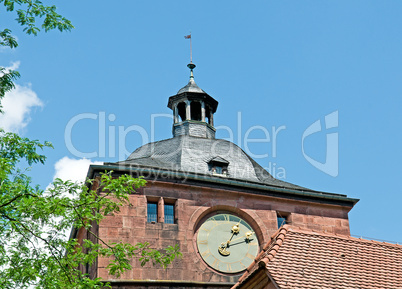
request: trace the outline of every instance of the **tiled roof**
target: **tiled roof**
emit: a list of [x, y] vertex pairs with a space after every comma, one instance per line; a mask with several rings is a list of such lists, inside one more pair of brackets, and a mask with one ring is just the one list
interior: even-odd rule
[[233, 288], [241, 288], [259, 270], [265, 268], [269, 276], [280, 289], [326, 289], [348, 289], [355, 288], [364, 289], [368, 288], [395, 289], [402, 289], [402, 246], [400, 245], [355, 238], [347, 236], [341, 236], [295, 228], [285, 225], [273, 237], [239, 281]]

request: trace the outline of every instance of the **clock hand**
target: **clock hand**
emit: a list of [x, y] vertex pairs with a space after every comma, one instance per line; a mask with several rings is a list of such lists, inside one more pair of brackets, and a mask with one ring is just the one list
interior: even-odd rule
[[248, 242], [246, 243], [253, 241], [251, 240], [254, 240], [249, 238], [256, 232], [250, 231], [246, 233], [245, 232], [245, 237], [240, 237], [233, 240], [231, 242], [239, 240], [243, 238], [244, 238], [243, 241], [242, 241], [235, 243], [231, 243], [230, 246], [232, 246], [243, 243], [244, 242]]
[[255, 232], [250, 231], [246, 233], [245, 232], [245, 236], [239, 237], [234, 239], [229, 242], [230, 243], [237, 240], [243, 239], [246, 238], [244, 239], [249, 239], [254, 233]]
[[246, 235], [246, 239], [249, 239], [255, 232], [250, 231], [245, 234]]
[[231, 232], [232, 230], [232, 235], [228, 241], [227, 240], [227, 245], [229, 245], [229, 243], [230, 243], [232, 239], [235, 234], [237, 235], [240, 231], [239, 224], [241, 223], [237, 223], [237, 224], [233, 226]]
[[255, 239], [243, 239], [245, 240], [234, 243], [231, 243], [230, 247], [231, 245], [231, 247], [236, 245], [244, 243], [244, 242], [249, 243], [253, 241]]
[[218, 248], [219, 253], [224, 256], [226, 256], [230, 255], [230, 253], [227, 249], [234, 235], [239, 233], [240, 231], [239, 224], [241, 223], [238, 223], [234, 225], [231, 230], [232, 234], [229, 240], [226, 242], [221, 243], [221, 244]]
[[[234, 225], [231, 230], [232, 234], [229, 240], [226, 242], [226, 246], [229, 245], [234, 235], [239, 233], [240, 230], [239, 225], [241, 223], [237, 223], [239, 224]], [[224, 244], [223, 242], [221, 245]]]

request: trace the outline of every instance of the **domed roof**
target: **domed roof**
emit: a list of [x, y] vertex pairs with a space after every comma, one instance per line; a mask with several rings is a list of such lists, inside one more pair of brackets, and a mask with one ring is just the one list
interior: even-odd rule
[[[259, 165], [239, 147], [233, 143], [225, 140], [201, 138], [184, 135], [165, 140], [147, 144], [137, 149], [125, 160], [116, 164], [144, 167], [149, 167], [163, 170], [176, 171], [219, 178], [225, 178], [276, 186], [292, 189], [303, 189], [302, 187], [278, 180], [273, 177], [263, 168]], [[211, 163], [222, 163], [227, 171], [225, 174], [217, 174], [211, 171]]]
[[186, 92], [204, 93], [206, 92], [204, 91], [200, 88], [198, 86], [195, 82], [193, 77], [190, 77], [190, 79], [187, 85], [180, 89], [177, 94], [180, 94]]

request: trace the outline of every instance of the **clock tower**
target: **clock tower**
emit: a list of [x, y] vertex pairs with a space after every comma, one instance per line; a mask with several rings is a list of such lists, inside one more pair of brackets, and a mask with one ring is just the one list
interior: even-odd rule
[[[195, 83], [193, 72], [196, 66], [190, 62], [190, 81], [174, 95], [169, 97], [168, 106], [173, 112], [173, 138], [144, 145], [136, 150], [124, 161], [89, 166], [88, 178], [97, 178], [103, 172], [113, 170], [115, 175], [126, 174], [145, 177], [148, 182], [146, 186], [130, 196], [131, 206], [123, 207], [118, 214], [106, 217], [96, 229], [105, 242], [149, 242], [153, 248], [159, 249], [178, 244], [184, 258], [176, 260], [165, 269], [149, 265], [141, 268], [139, 260], [133, 260], [133, 268], [117, 279], [107, 274], [107, 259], [99, 258], [96, 265], [87, 269], [91, 276], [110, 281], [113, 288], [231, 288], [247, 269], [270, 238], [283, 224], [324, 232], [349, 235], [348, 213], [358, 200], [349, 198], [345, 195], [316, 191], [276, 179], [271, 175], [234, 143], [215, 138], [214, 116], [219, 103]], [[76, 232], [80, 236], [85, 236], [84, 232]]]

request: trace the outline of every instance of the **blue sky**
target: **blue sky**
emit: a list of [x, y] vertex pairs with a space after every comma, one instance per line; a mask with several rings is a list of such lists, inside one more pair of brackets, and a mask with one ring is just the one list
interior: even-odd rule
[[[82, 172], [71, 168], [81, 156], [72, 153], [65, 141], [66, 126], [74, 117], [85, 116], [72, 129], [71, 142], [79, 152], [99, 154], [90, 161], [118, 161], [119, 150], [132, 151], [150, 138], [151, 130], [156, 140], [170, 138], [172, 120], [162, 115], [172, 113], [166, 106], [168, 98], [188, 82], [189, 42], [183, 36], [192, 33], [196, 83], [219, 102], [214, 125], [229, 127], [233, 132], [233, 141], [245, 149], [247, 130], [249, 138], [265, 138], [262, 127], [270, 133], [271, 141], [248, 144], [248, 150], [255, 155], [270, 155], [255, 159], [262, 165], [286, 180], [308, 188], [342, 194], [361, 199], [349, 215], [352, 234], [402, 243], [401, 188], [399, 182], [401, 178], [402, 140], [400, 133], [401, 116], [402, 72], [401, 1], [298, 1], [127, 1], [72, 1], [55, 1], [61, 13], [72, 21], [76, 28], [72, 32], [62, 33], [54, 31], [34, 37], [24, 35], [14, 21], [15, 15], [0, 11], [0, 27], [10, 27], [19, 40], [20, 48], [0, 51], [0, 64], [6, 66], [19, 65], [18, 95], [23, 101], [14, 108], [22, 117], [0, 119], [28, 138], [52, 141], [56, 149], [46, 151], [48, 158], [47, 165], [33, 168], [32, 177], [45, 188], [55, 175], [69, 177], [68, 171]], [[304, 139], [304, 153], [315, 160], [325, 163], [328, 132], [338, 137], [337, 177], [333, 177], [312, 165], [302, 152], [302, 135], [317, 120], [322, 124], [322, 130]], [[105, 153], [99, 150], [99, 120], [105, 115]], [[337, 126], [325, 130], [325, 116], [337, 111]], [[110, 132], [119, 130], [119, 125], [123, 129], [138, 128], [122, 138], [113, 138]], [[228, 138], [229, 134], [222, 128], [216, 133], [219, 138]], [[274, 145], [272, 138], [273, 128], [281, 128]], [[151, 125], [151, 115], [155, 116], [155, 125]]]

